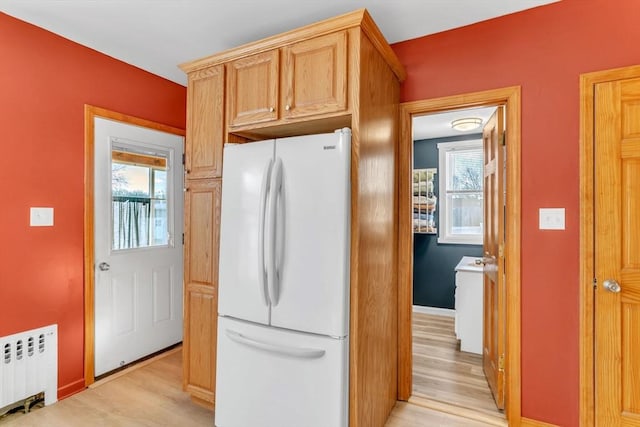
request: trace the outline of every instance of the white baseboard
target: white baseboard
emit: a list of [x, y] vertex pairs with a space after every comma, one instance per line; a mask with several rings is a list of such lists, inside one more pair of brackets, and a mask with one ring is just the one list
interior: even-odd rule
[[437, 315], [451, 317], [455, 317], [455, 309], [448, 309], [436, 307], [432, 307], [422, 306], [413, 305], [413, 312], [421, 313], [426, 314]]

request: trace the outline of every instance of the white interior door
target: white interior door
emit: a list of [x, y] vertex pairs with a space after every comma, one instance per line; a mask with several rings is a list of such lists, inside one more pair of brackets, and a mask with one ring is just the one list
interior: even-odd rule
[[183, 215], [183, 169], [182, 165], [183, 137], [111, 120], [95, 118], [94, 233], [95, 281], [95, 376], [100, 375], [181, 341], [182, 337]]

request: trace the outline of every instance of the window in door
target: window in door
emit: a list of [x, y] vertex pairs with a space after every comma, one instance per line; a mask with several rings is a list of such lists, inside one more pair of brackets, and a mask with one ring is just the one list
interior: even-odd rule
[[441, 173], [440, 190], [439, 243], [476, 244], [482, 244], [483, 236], [483, 155], [482, 140], [451, 142], [438, 144], [439, 158], [439, 168]]
[[170, 237], [169, 223], [169, 213], [167, 195], [167, 156], [163, 154], [144, 154], [129, 151], [123, 148], [113, 148], [112, 153], [111, 179], [112, 183], [112, 250], [119, 250], [168, 245]]

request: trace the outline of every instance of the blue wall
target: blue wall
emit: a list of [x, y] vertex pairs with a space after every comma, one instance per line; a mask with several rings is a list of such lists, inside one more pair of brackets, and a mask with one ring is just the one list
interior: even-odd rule
[[[455, 275], [454, 268], [463, 256], [482, 256], [482, 245], [437, 244], [437, 234], [414, 234], [414, 261], [413, 284], [413, 304], [416, 305], [454, 309]], [[437, 144], [441, 142], [448, 142], [483, 138], [481, 134], [461, 136], [414, 141], [414, 168], [438, 168], [438, 155]], [[439, 174], [439, 170], [436, 176], [435, 189], [439, 200]], [[438, 207], [436, 213], [440, 212]], [[436, 225], [438, 220], [436, 214]]]

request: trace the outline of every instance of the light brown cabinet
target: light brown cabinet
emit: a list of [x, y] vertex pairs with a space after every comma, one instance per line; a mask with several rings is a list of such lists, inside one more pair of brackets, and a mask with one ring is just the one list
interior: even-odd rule
[[229, 78], [227, 84], [227, 112], [229, 119], [229, 126], [233, 128], [276, 120], [278, 116], [277, 112], [279, 88], [279, 50], [274, 50], [237, 60], [227, 64]]
[[229, 119], [229, 127], [232, 132], [236, 129], [269, 122], [288, 121], [331, 113], [342, 112], [347, 109], [347, 63], [348, 57], [347, 30], [291, 44], [281, 48], [235, 60], [227, 64], [228, 75], [227, 86], [227, 112]]
[[222, 150], [224, 138], [223, 114], [224, 108], [224, 67], [222, 65], [212, 67], [190, 74], [188, 79], [187, 102], [187, 139], [185, 155], [185, 166], [187, 179], [202, 179], [220, 177], [222, 172]]
[[215, 384], [217, 305], [218, 253], [220, 217], [221, 179], [209, 179], [207, 180], [188, 180], [185, 195], [184, 284], [185, 288], [184, 307], [184, 332], [183, 345], [184, 375], [183, 380], [184, 388], [195, 398], [209, 405], [213, 405], [214, 399]]
[[311, 116], [347, 110], [347, 31], [341, 31], [333, 34], [304, 41], [287, 46], [282, 49], [281, 94], [282, 92], [281, 111], [282, 117], [289, 120]]
[[214, 404], [216, 353], [215, 351], [217, 332], [217, 290], [211, 287], [201, 286], [190, 286], [186, 292], [185, 305], [185, 330], [189, 332], [189, 339], [185, 339], [183, 346], [185, 388], [194, 398], [199, 400], [208, 407]]
[[[189, 105], [193, 114], [188, 121], [187, 136], [200, 124], [199, 112], [225, 101], [225, 117], [216, 117], [217, 124], [210, 124], [211, 132], [218, 136], [222, 128], [224, 141], [245, 143], [260, 139], [327, 132], [346, 126], [352, 128], [351, 159], [350, 287], [349, 378], [349, 418], [351, 427], [382, 427], [396, 400], [397, 382], [396, 198], [395, 163], [399, 93], [399, 86], [406, 72], [365, 9], [350, 13], [181, 65], [189, 77]], [[217, 307], [217, 249], [219, 230], [219, 206], [220, 180], [193, 178], [193, 169], [189, 176], [185, 225], [188, 237], [185, 241], [185, 388], [197, 399], [212, 403], [215, 391], [215, 319]], [[202, 85], [214, 92], [199, 100], [207, 91], [197, 87], [201, 75], [219, 75], [220, 66], [224, 68], [223, 85], [215, 78]], [[217, 151], [215, 162], [219, 170], [222, 155]], [[191, 162], [213, 163], [210, 159], [203, 158]], [[187, 145], [200, 140], [187, 138]], [[201, 149], [187, 148], [196, 155]]]

